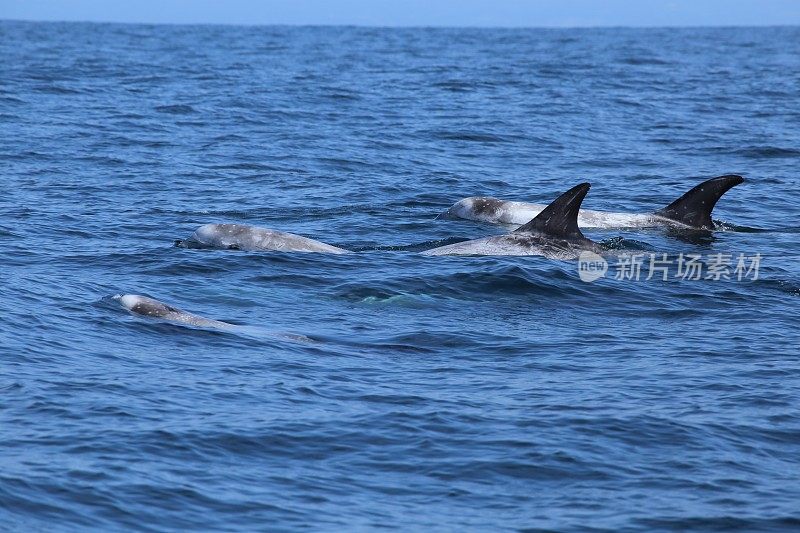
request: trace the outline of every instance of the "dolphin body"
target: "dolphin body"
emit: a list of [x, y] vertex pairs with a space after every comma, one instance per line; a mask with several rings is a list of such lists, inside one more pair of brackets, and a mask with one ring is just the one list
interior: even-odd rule
[[148, 317], [161, 319], [171, 322], [206, 328], [221, 329], [231, 329], [239, 327], [237, 325], [206, 318], [190, 313], [181, 310], [159, 301], [145, 296], [130, 294], [118, 295], [114, 297], [122, 306], [132, 313]]
[[254, 226], [234, 224], [207, 224], [200, 227], [186, 240], [176, 241], [176, 246], [188, 248], [209, 248], [254, 251], [312, 252], [338, 254], [351, 253], [347, 250], [298, 235]]
[[425, 251], [423, 255], [459, 255], [528, 256], [533, 255], [565, 260], [578, 258], [581, 252], [590, 251], [600, 255], [609, 251], [605, 248], [585, 237], [581, 232], [578, 225], [578, 215], [581, 204], [590, 188], [590, 183], [582, 183], [565, 192], [545, 208], [531, 220], [511, 233], [452, 244]]
[[314, 341], [305, 335], [267, 331], [261, 328], [249, 326], [242, 326], [207, 318], [181, 310], [158, 300], [141, 295], [129, 294], [113, 296], [125, 308], [132, 313], [146, 317], [163, 320], [172, 323], [204, 328], [232, 331], [239, 333], [247, 334], [261, 338], [265, 337], [282, 339], [295, 342], [310, 343]]
[[[737, 175], [724, 175], [706, 181], [696, 186], [666, 207], [651, 214], [636, 214], [587, 210], [580, 210], [577, 221], [579, 227], [608, 229], [617, 228], [637, 228], [667, 226], [689, 229], [714, 229], [711, 213], [717, 202], [725, 192], [744, 181], [744, 177]], [[445, 214], [453, 217], [496, 224], [523, 225], [535, 217], [545, 209], [547, 205], [505, 200], [488, 197], [469, 197], [456, 202]]]

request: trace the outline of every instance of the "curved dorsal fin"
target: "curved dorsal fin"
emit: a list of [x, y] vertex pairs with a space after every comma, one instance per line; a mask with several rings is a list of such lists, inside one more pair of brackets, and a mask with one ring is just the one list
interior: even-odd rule
[[581, 204], [590, 188], [590, 183], [581, 183], [561, 195], [550, 204], [532, 220], [515, 230], [515, 232], [536, 233], [567, 240], [580, 240], [585, 239], [578, 226], [577, 219]]
[[737, 175], [724, 175], [706, 181], [696, 186], [666, 207], [656, 212], [655, 214], [696, 228], [713, 228], [711, 213], [714, 207], [723, 194], [735, 186], [744, 182], [744, 177]]

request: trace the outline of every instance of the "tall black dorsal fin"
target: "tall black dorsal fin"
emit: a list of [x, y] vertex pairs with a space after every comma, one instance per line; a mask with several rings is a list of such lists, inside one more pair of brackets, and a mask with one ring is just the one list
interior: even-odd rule
[[582, 202], [590, 188], [590, 183], [582, 183], [572, 188], [558, 197], [533, 219], [527, 223], [515, 230], [515, 232], [538, 233], [567, 240], [581, 240], [585, 239], [578, 226], [577, 219]]
[[724, 175], [706, 181], [696, 186], [666, 207], [656, 212], [655, 214], [696, 228], [713, 228], [713, 222], [711, 216], [712, 210], [722, 195], [733, 187], [744, 182], [744, 177], [737, 175]]

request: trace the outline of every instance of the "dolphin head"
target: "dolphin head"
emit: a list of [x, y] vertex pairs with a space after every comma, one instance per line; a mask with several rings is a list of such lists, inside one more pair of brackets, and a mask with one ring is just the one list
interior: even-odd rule
[[131, 312], [141, 315], [153, 317], [164, 317], [177, 312], [179, 314], [180, 310], [148, 297], [134, 294], [124, 294], [113, 297], [124, 307]]

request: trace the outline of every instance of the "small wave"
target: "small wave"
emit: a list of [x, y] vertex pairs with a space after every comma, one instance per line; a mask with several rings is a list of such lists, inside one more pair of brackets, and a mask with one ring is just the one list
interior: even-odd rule
[[23, 100], [15, 97], [7, 96], [0, 96], [0, 103], [7, 103], [19, 105], [20, 104], [24, 104], [27, 103]]
[[76, 158], [77, 160], [89, 162], [101, 165], [112, 166], [118, 167], [119, 166], [123, 166], [129, 163], [125, 160], [120, 158], [104, 156], [85, 156]]
[[353, 170], [356, 168], [370, 168], [372, 165], [363, 161], [340, 158], [323, 157], [318, 159], [318, 161], [343, 170]]
[[753, 282], [761, 286], [782, 293], [794, 296], [800, 296], [800, 285], [797, 284], [790, 281], [775, 279], [764, 279], [763, 278]]
[[80, 91], [73, 89], [61, 86], [53, 85], [41, 85], [33, 88], [38, 92], [50, 94], [65, 95], [71, 95], [80, 94]]
[[348, 92], [337, 90], [324, 94], [323, 93], [323, 97], [334, 101], [358, 101], [363, 99], [359, 94], [352, 92]]
[[643, 65], [660, 66], [673, 64], [669, 61], [666, 61], [661, 59], [650, 57], [629, 57], [623, 58], [620, 62], [623, 64], [635, 66]]
[[450, 140], [474, 142], [491, 144], [498, 143], [510, 143], [519, 139], [519, 136], [503, 135], [487, 133], [460, 131], [438, 131], [431, 133], [432, 137], [443, 140]]
[[[582, 288], [576, 276], [570, 272], [575, 267], [571, 264], [561, 265], [555, 268], [546, 261], [535, 258], [526, 258], [531, 265], [504, 265], [474, 270], [458, 270], [444, 274], [421, 277], [402, 277], [378, 281], [366, 281], [342, 283], [334, 288], [334, 294], [339, 298], [360, 303], [367, 301], [387, 302], [401, 295], [425, 295], [416, 299], [417, 302], [431, 303], [441, 299], [483, 299], [487, 294], [520, 297], [532, 296], [573, 297], [580, 296]], [[463, 264], [474, 268], [475, 258], [463, 258]], [[487, 259], [487, 262], [494, 263], [494, 259]]]
[[648, 107], [645, 102], [637, 101], [631, 99], [625, 98], [616, 98], [614, 101], [619, 104], [626, 106], [631, 107], [641, 108]]
[[215, 136], [206, 146], [209, 146], [217, 143], [228, 142], [239, 142], [244, 141], [247, 139], [245, 136], [233, 133]]
[[243, 162], [241, 163], [234, 163], [222, 165], [213, 165], [203, 168], [207, 168], [213, 170], [248, 170], [265, 172], [270, 171], [276, 171], [285, 170], [278, 167], [257, 163], [251, 163]]
[[180, 104], [174, 105], [164, 105], [155, 107], [155, 110], [161, 113], [177, 115], [185, 115], [192, 114], [197, 112], [192, 106], [188, 105]]
[[671, 518], [656, 518], [638, 519], [634, 521], [649, 530], [680, 531], [781, 531], [796, 531], [800, 526], [800, 519], [795, 516], [790, 516], [771, 518], [745, 518], [733, 515], [725, 516], [706, 516]]
[[[780, 231], [778, 230], [771, 230], [740, 225], [727, 222], [714, 220], [714, 231], [727, 231], [743, 233], [762, 233], [772, 231]], [[797, 227], [793, 229], [800, 231]]]
[[12, 231], [9, 229], [4, 227], [0, 227], [0, 238], [21, 238], [21, 235]]
[[469, 240], [469, 237], [453, 237], [449, 238], [412, 244], [402, 245], [386, 245], [368, 246], [355, 250], [358, 251], [365, 251], [369, 250], [382, 251], [402, 251], [417, 252]]
[[621, 237], [614, 237], [600, 241], [600, 244], [611, 250], [622, 250], [645, 251], [651, 251], [655, 249], [653, 246], [643, 241]]
[[397, 294], [386, 297], [372, 295], [364, 298], [358, 303], [363, 305], [374, 306], [400, 307], [420, 309], [436, 305], [438, 301], [435, 297], [425, 294]]
[[749, 159], [778, 158], [789, 158], [800, 157], [800, 149], [782, 147], [778, 146], [767, 145], [763, 146], [730, 147], [720, 146], [705, 148], [690, 148], [686, 150], [687, 152], [700, 153], [709, 153], [725, 155], [737, 155]]
[[466, 92], [471, 92], [478, 89], [485, 88], [492, 88], [496, 85], [492, 83], [474, 81], [454, 80], [449, 80], [433, 83], [432, 86], [446, 91], [463, 93]]
[[115, 146], [125, 147], [132, 146], [138, 146], [150, 148], [164, 148], [174, 146], [174, 144], [166, 140], [144, 139], [140, 139], [124, 136], [116, 136], [112, 141]]
[[737, 150], [733, 153], [749, 158], [785, 158], [800, 157], [800, 150], [791, 148], [786, 148], [775, 146], [754, 146]]

